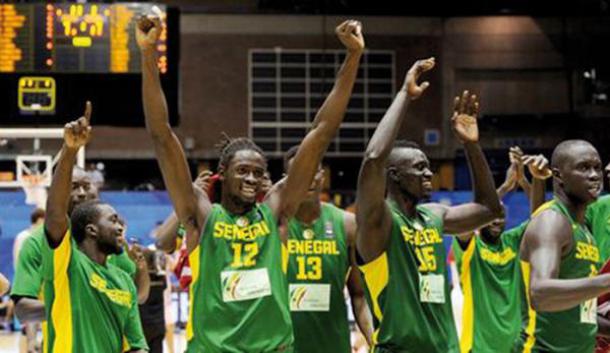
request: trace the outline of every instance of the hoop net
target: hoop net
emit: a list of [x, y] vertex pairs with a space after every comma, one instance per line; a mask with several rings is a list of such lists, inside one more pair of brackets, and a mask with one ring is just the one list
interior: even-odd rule
[[25, 203], [29, 205], [34, 205], [39, 208], [45, 208], [46, 204], [47, 196], [47, 189], [45, 185], [45, 181], [46, 179], [44, 175], [40, 173], [33, 173], [35, 174], [23, 175], [21, 177], [22, 185], [22, 189], [24, 190], [26, 197]]

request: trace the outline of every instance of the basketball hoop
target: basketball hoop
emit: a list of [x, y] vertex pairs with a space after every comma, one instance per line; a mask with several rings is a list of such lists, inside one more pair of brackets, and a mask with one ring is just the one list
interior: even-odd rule
[[26, 197], [25, 203], [29, 205], [34, 205], [38, 208], [44, 209], [46, 205], [47, 195], [47, 189], [45, 185], [46, 178], [43, 174], [39, 173], [33, 173], [35, 174], [22, 175], [21, 180], [21, 186], [25, 193]]

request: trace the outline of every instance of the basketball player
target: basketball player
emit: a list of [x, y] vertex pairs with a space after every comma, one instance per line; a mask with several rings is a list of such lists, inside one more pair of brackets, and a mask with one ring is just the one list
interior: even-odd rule
[[[301, 203], [295, 215], [288, 223], [288, 228], [281, 231], [288, 231], [288, 241], [289, 263], [288, 278], [290, 298], [290, 306], [294, 329], [296, 352], [339, 353], [351, 353], [350, 332], [344, 290], [346, 283], [350, 295], [354, 316], [370, 347], [373, 328], [371, 314], [366, 301], [360, 272], [356, 266], [355, 253], [356, 224], [354, 215], [320, 200], [323, 183], [323, 170], [320, 166], [309, 189], [307, 196]], [[284, 155], [284, 170], [287, 174], [299, 146], [294, 146]]]
[[304, 139], [284, 183], [268, 192], [265, 202], [257, 204], [256, 198], [267, 167], [263, 152], [250, 139], [240, 138], [226, 141], [220, 159], [218, 170], [222, 184], [221, 204], [212, 204], [206, 194], [192, 187], [189, 170], [183, 150], [169, 125], [166, 103], [160, 83], [155, 48], [162, 27], [159, 19], [142, 18], [137, 25], [136, 34], [142, 57], [143, 83], [143, 100], [147, 127], [151, 135], [159, 164], [177, 215], [186, 230], [186, 240], [193, 281], [190, 286], [191, 301], [187, 333], [189, 353], [205, 351], [242, 352], [293, 352], [293, 333], [289, 310], [286, 277], [287, 262], [285, 245], [288, 240], [279, 234], [279, 222], [291, 217], [307, 192], [322, 157], [342, 121], [355, 80], [364, 45], [360, 22], [346, 21], [337, 27], [336, 33], [348, 50], [345, 60], [334, 86], [319, 111], [312, 128]]
[[374, 337], [375, 352], [402, 352], [455, 353], [460, 351], [454, 323], [447, 280], [446, 255], [442, 237], [444, 233], [460, 234], [488, 224], [503, 213], [485, 157], [478, 143], [479, 137], [476, 119], [479, 109], [477, 97], [465, 91], [461, 97], [456, 97], [452, 121], [454, 132], [464, 147], [473, 178], [474, 202], [452, 207], [436, 204], [419, 204], [428, 197], [432, 189], [432, 175], [428, 158], [416, 144], [404, 141], [394, 142], [410, 101], [419, 98], [429, 84], [425, 82], [418, 86], [417, 79], [424, 72], [434, 68], [434, 58], [416, 62], [408, 72], [404, 84], [377, 128], [367, 147], [358, 180], [357, 209], [356, 215], [358, 224], [357, 248], [371, 299], [373, 312], [378, 323]]
[[122, 219], [110, 205], [96, 201], [85, 201], [75, 208], [70, 218], [66, 217], [70, 203], [73, 168], [78, 150], [90, 140], [90, 130], [91, 105], [88, 101], [84, 116], [66, 125], [64, 129], [64, 142], [49, 191], [44, 227], [46, 235], [41, 247], [42, 259], [42, 274], [44, 281], [44, 297], [48, 327], [47, 349], [49, 353], [90, 352], [94, 353], [145, 352], [148, 348], [143, 334], [138, 311], [136, 288], [131, 277], [124, 271], [106, 261], [108, 256], [121, 254], [124, 244], [124, 227]]
[[554, 199], [540, 207], [534, 214], [526, 229], [520, 250], [526, 293], [524, 307], [529, 309], [519, 338], [512, 352], [592, 353], [594, 349], [597, 330], [597, 297], [610, 290], [610, 274], [598, 275], [600, 253], [592, 235], [584, 223], [586, 207], [596, 200], [602, 188], [602, 166], [597, 150], [588, 142], [581, 140], [566, 140], [555, 148], [551, 159]]
[[[600, 251], [601, 260], [604, 264], [610, 257], [610, 223], [607, 222], [610, 220], [610, 195], [605, 195], [600, 197], [588, 207], [585, 216], [585, 220], [587, 225], [592, 232]], [[605, 168], [607, 178], [610, 182], [610, 162]]]
[[[453, 248], [457, 261], [464, 298], [460, 344], [462, 352], [486, 352], [509, 353], [520, 332], [522, 315], [519, 297], [523, 294], [522, 279], [518, 256], [521, 240], [527, 221], [509, 230], [505, 230], [505, 218], [500, 218], [480, 230], [479, 236], [467, 235], [454, 239]], [[544, 201], [544, 175], [549, 175], [548, 162], [544, 156], [524, 156], [519, 148], [511, 148], [511, 165], [507, 172], [506, 181], [496, 190], [500, 199], [518, 186], [529, 184], [523, 172], [523, 157], [533, 176], [530, 199], [530, 208], [533, 213]]]
[[[20, 320], [26, 322], [37, 322], [45, 319], [44, 304], [41, 299], [43, 280], [41, 274], [42, 256], [41, 258], [42, 245], [45, 240], [44, 227], [40, 226], [34, 229], [31, 234], [23, 243], [17, 261], [13, 285], [11, 289], [11, 297], [16, 304], [16, 313]], [[72, 179], [69, 204], [67, 216], [71, 214], [75, 207], [87, 201], [100, 199], [98, 189], [91, 179], [88, 173], [77, 167], [72, 170]], [[144, 302], [147, 297], [149, 282], [146, 270], [137, 270], [145, 265], [144, 260], [136, 262], [129, 258], [129, 252], [125, 251], [115, 256], [109, 256], [108, 262], [120, 268], [126, 272], [134, 279], [138, 292], [138, 303]], [[47, 330], [43, 322], [43, 340], [45, 339]]]

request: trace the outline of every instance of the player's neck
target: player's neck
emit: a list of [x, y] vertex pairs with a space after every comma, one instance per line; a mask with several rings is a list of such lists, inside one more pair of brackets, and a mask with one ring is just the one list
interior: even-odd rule
[[412, 218], [416, 217], [417, 213], [416, 209], [418, 202], [417, 200], [402, 192], [401, 192], [394, 187], [390, 186], [388, 194], [388, 199], [396, 204], [399, 208], [407, 217]]
[[321, 203], [317, 197], [315, 199], [307, 200], [301, 203], [295, 215], [295, 217], [299, 222], [307, 224], [311, 224], [315, 222], [320, 216], [321, 212]]
[[581, 224], [584, 224], [585, 215], [587, 204], [578, 201], [571, 198], [567, 195], [565, 193], [562, 189], [555, 190], [555, 197], [566, 207], [568, 211], [575, 221]]
[[99, 248], [94, 239], [86, 239], [81, 243], [79, 245], [79, 249], [93, 261], [101, 265], [105, 265], [107, 257], [107, 254], [103, 253]]
[[247, 204], [243, 202], [236, 196], [230, 196], [228, 192], [223, 192], [221, 198], [221, 204], [225, 210], [232, 214], [241, 215], [246, 213], [252, 209], [255, 204]]

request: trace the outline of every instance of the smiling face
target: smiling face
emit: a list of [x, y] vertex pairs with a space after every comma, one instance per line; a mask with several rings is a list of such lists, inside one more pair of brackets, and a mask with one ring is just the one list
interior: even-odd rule
[[412, 197], [417, 200], [425, 199], [430, 197], [432, 190], [432, 178], [433, 174], [430, 169], [430, 164], [428, 159], [424, 153], [418, 149], [410, 147], [397, 147], [392, 150], [388, 168], [388, 175], [390, 180], [399, 186], [400, 191]]
[[95, 225], [97, 229], [96, 234], [98, 247], [104, 254], [118, 254], [122, 253], [125, 244], [124, 231], [124, 222], [113, 207], [107, 204], [98, 205], [99, 218]]
[[263, 156], [256, 151], [248, 149], [244, 149], [236, 152], [233, 157], [225, 168], [221, 168], [221, 179], [223, 182], [223, 194], [226, 193], [236, 204], [243, 205], [253, 205], [256, 201], [256, 197], [261, 188], [266, 170], [266, 162]]

